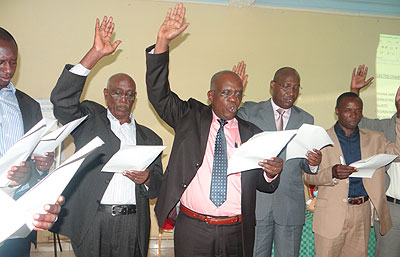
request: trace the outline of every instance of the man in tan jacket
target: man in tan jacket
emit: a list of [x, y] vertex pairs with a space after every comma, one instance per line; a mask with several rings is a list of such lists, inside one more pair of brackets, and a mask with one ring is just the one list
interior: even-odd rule
[[316, 256], [336, 256], [344, 257], [367, 256], [370, 227], [370, 219], [371, 213], [370, 202], [375, 208], [380, 220], [380, 234], [385, 234], [392, 226], [391, 220], [385, 195], [385, 171], [384, 167], [377, 169], [372, 178], [348, 178], [353, 172], [357, 172], [356, 168], [346, 165], [365, 158], [381, 153], [400, 154], [400, 87], [396, 95], [396, 106], [398, 110], [396, 120], [396, 145], [386, 139], [382, 133], [366, 129], [359, 129], [358, 125], [362, 117], [363, 102], [358, 95], [350, 92], [344, 93], [338, 97], [335, 111], [338, 117], [338, 122], [327, 131], [335, 145], [327, 147], [322, 150], [322, 160], [318, 175], [312, 175], [305, 174], [305, 180], [310, 184], [314, 184], [319, 186], [318, 196], [316, 202], [313, 223], [313, 230], [315, 238], [315, 244]]

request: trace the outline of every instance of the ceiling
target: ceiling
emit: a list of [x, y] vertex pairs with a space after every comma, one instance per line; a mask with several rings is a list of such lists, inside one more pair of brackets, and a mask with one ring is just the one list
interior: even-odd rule
[[400, 18], [400, 0], [192, 0], [190, 1], [182, 1], [185, 2], [210, 3], [226, 5], [230, 4], [234, 5], [239, 2], [246, 3], [250, 3], [254, 7], [279, 7], [295, 9], [322, 11], [323, 12], [336, 12], [357, 15], [366, 15], [389, 16], [393, 16], [396, 18]]

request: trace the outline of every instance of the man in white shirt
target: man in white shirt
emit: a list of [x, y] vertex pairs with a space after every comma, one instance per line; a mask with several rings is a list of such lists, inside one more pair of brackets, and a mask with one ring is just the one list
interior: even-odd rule
[[72, 133], [77, 151], [94, 137], [98, 136], [106, 143], [87, 158], [64, 192], [66, 197], [65, 212], [60, 214], [60, 218], [53, 229], [70, 238], [76, 256], [147, 256], [150, 230], [149, 198], [157, 198], [162, 178], [161, 154], [145, 171], [126, 170], [121, 173], [100, 172], [102, 168], [114, 154], [124, 145], [162, 145], [162, 140], [153, 131], [135, 121], [131, 112], [136, 96], [136, 86], [134, 81], [129, 75], [120, 73], [110, 77], [104, 91], [104, 95], [107, 105], [107, 109], [101, 105], [92, 101], [79, 101], [89, 72], [102, 58], [113, 53], [122, 41], [117, 41], [111, 44], [111, 40], [114, 24], [111, 18], [104, 17], [102, 24], [97, 19], [95, 37], [93, 46], [76, 66], [66, 65], [51, 95], [51, 100], [54, 105], [54, 113], [58, 120], [63, 124], [81, 117], [88, 115], [87, 119]]

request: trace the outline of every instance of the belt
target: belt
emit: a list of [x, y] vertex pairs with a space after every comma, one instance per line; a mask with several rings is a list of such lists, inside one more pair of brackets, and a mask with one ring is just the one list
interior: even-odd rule
[[389, 197], [391, 196], [386, 196], [387, 200], [387, 201], [392, 202], [398, 204], [400, 204], [400, 200], [395, 198]]
[[348, 198], [348, 203], [352, 205], [359, 205], [369, 200], [369, 197], [367, 196], [359, 196], [361, 197], [352, 198]]
[[221, 218], [217, 217], [209, 216], [201, 214], [200, 214], [189, 209], [182, 205], [181, 204], [180, 209], [180, 210], [187, 215], [205, 222], [205, 223], [213, 225], [221, 225], [241, 223], [242, 219], [242, 215], [237, 215], [237, 216]]
[[100, 204], [97, 210], [101, 212], [106, 212], [111, 213], [112, 216], [128, 215], [131, 214], [136, 213], [136, 205], [112, 205]]

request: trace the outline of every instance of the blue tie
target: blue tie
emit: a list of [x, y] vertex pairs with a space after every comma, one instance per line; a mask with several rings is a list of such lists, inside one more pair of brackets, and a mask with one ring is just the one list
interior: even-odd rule
[[223, 204], [226, 200], [227, 182], [227, 151], [226, 140], [223, 127], [229, 122], [221, 119], [217, 119], [220, 124], [220, 127], [217, 133], [215, 142], [214, 157], [212, 172], [211, 186], [210, 191], [210, 200], [218, 207]]

